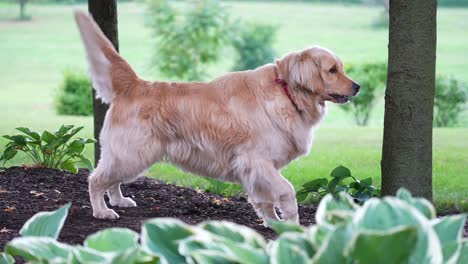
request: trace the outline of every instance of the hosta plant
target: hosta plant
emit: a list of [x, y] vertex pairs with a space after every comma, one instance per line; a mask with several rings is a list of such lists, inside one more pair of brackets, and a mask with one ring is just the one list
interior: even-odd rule
[[32, 217], [20, 231], [21, 237], [15, 238], [6, 245], [6, 252], [0, 254], [0, 263], [14, 263], [12, 256], [20, 257], [31, 263], [227, 263], [264, 264], [269, 263], [351, 263], [403, 264], [408, 263], [452, 263], [457, 264], [468, 263], [468, 240], [461, 238], [466, 215], [458, 215], [436, 218], [434, 207], [427, 200], [413, 198], [408, 191], [401, 189], [396, 197], [372, 198], [363, 205], [356, 204], [352, 198], [344, 193], [340, 193], [340, 199], [336, 199], [330, 194], [326, 195], [319, 205], [316, 215], [316, 225], [305, 227], [285, 222], [274, 222], [270, 223], [279, 236], [275, 241], [267, 241], [252, 229], [226, 221], [208, 221], [195, 226], [188, 225], [176, 219], [158, 218], [148, 220], [143, 224], [141, 234], [125, 228], [113, 228], [100, 231], [87, 237], [82, 245], [71, 246], [55, 240], [63, 224], [69, 205], [50, 213], [40, 213]]
[[302, 188], [297, 193], [297, 201], [306, 204], [320, 201], [326, 194], [331, 194], [336, 198], [338, 198], [340, 192], [344, 192], [352, 196], [357, 203], [362, 203], [373, 197], [379, 197], [381, 193], [380, 189], [373, 186], [372, 178], [367, 178], [363, 180], [360, 180], [352, 175], [350, 170], [343, 166], [338, 166], [330, 173], [331, 179], [321, 178], [313, 180], [302, 185]]
[[76, 166], [79, 165], [84, 166], [91, 170], [93, 166], [90, 160], [86, 158], [83, 154], [86, 144], [95, 143], [95, 139], [76, 138], [72, 139], [79, 131], [83, 129], [83, 126], [75, 128], [73, 125], [62, 125], [58, 131], [54, 132], [45, 131], [41, 134], [24, 127], [15, 128], [23, 134], [11, 135], [2, 136], [9, 141], [6, 145], [0, 157], [0, 161], [3, 161], [3, 167], [7, 161], [15, 157], [18, 152], [22, 152], [31, 159], [33, 167], [34, 166], [61, 169], [76, 173], [78, 170]]

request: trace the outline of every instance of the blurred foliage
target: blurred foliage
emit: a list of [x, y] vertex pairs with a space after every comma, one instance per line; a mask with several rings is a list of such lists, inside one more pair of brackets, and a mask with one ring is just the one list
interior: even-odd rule
[[360, 126], [366, 126], [368, 123], [372, 109], [382, 94], [386, 85], [387, 69], [386, 63], [365, 63], [367, 64], [354, 65], [350, 64], [345, 67], [346, 74], [351, 78], [360, 84], [361, 88], [358, 96], [352, 98], [350, 103], [341, 106], [344, 110], [353, 114], [354, 115], [356, 124]]
[[159, 71], [170, 78], [175, 77], [179, 79], [190, 81], [201, 80], [205, 75], [204, 66], [216, 62], [218, 59], [220, 50], [230, 39], [230, 26], [228, 13], [226, 7], [221, 6], [220, 2], [215, 0], [187, 1], [188, 6], [184, 11], [178, 10], [173, 6], [173, 1], [165, 0], [149, 0], [148, 3], [151, 22], [149, 22], [157, 42], [155, 54], [153, 58], [154, 65], [158, 67]]
[[92, 86], [89, 78], [84, 72], [68, 70], [64, 72], [64, 79], [60, 87], [56, 100], [56, 107], [58, 114], [65, 115], [77, 115], [88, 116], [93, 114]]
[[467, 109], [468, 95], [468, 88], [467, 84], [460, 81], [452, 77], [438, 76], [436, 80], [436, 86], [434, 104], [434, 126], [439, 127], [447, 127], [456, 125], [458, 123], [459, 117], [462, 112]]
[[389, 15], [387, 11], [385, 10], [384, 10], [374, 19], [371, 25], [373, 28], [378, 29], [388, 29], [389, 27]]
[[276, 31], [275, 27], [268, 25], [248, 23], [249, 24], [240, 24], [241, 26], [238, 30], [238, 34], [234, 37], [233, 44], [234, 48], [237, 52], [237, 56], [233, 70], [245, 70], [254, 69], [264, 64], [273, 62], [275, 55], [273, 47]]

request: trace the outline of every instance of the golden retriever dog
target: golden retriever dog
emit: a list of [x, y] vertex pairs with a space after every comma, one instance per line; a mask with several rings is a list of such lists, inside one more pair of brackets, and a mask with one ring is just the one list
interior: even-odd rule
[[117, 219], [120, 215], [107, 207], [104, 198], [106, 191], [112, 206], [132, 207], [137, 205], [131, 198], [122, 196], [120, 185], [135, 178], [155, 162], [168, 161], [186, 171], [212, 178], [241, 184], [246, 192], [253, 207], [266, 225], [271, 220], [279, 220], [275, 207], [281, 212], [281, 219], [298, 223], [298, 208], [293, 186], [281, 175], [280, 170], [294, 159], [309, 152], [314, 131], [326, 113], [326, 100], [343, 104], [358, 93], [359, 85], [343, 73], [343, 64], [335, 54], [321, 47], [311, 47], [299, 52], [290, 53], [272, 63], [253, 70], [229, 73], [209, 82], [180, 83], [174, 82], [151, 82], [140, 79], [127, 62], [119, 55], [91, 17], [77, 10], [75, 17], [87, 55], [92, 82], [98, 98], [110, 105], [100, 136], [101, 157], [96, 168], [89, 177], [89, 192], [94, 217], [104, 219]]

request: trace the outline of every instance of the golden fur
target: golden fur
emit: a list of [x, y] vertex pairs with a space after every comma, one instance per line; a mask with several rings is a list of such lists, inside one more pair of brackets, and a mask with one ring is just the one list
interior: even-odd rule
[[[120, 184], [131, 180], [154, 163], [166, 160], [187, 171], [201, 175], [242, 184], [259, 216], [265, 219], [279, 219], [274, 208], [280, 209], [283, 219], [298, 222], [297, 204], [293, 187], [278, 171], [295, 158], [308, 153], [311, 146], [313, 130], [326, 114], [326, 100], [341, 102], [357, 93], [356, 84], [344, 74], [342, 62], [329, 50], [317, 46], [288, 54], [274, 63], [265, 65], [254, 70], [229, 73], [210, 82], [196, 83], [149, 82], [140, 79], [125, 60], [121, 58], [91, 18], [82, 12], [76, 12], [75, 16], [87, 53], [93, 85], [99, 97], [110, 105], [100, 137], [102, 152], [101, 159], [89, 179], [89, 191], [95, 217], [113, 219], [118, 218], [117, 214], [106, 206], [103, 196], [107, 190], [112, 205], [125, 207], [137, 205], [132, 199], [122, 196]], [[286, 81], [297, 109], [279, 84], [275, 82], [276, 76]]]

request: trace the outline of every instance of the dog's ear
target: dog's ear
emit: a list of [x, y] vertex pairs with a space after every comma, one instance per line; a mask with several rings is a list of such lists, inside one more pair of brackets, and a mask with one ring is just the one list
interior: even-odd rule
[[315, 62], [313, 58], [307, 52], [302, 52], [296, 55], [294, 63], [291, 64], [289, 76], [290, 82], [292, 84], [304, 88], [313, 92], [315, 91], [315, 83], [320, 76], [318, 74], [318, 66]]
[[320, 76], [318, 74], [318, 66], [312, 57], [307, 52], [303, 51], [304, 52], [296, 52], [290, 53], [286, 55], [282, 58], [275, 61], [278, 67], [280, 78], [286, 80], [291, 87], [299, 87], [304, 88], [313, 92], [315, 89], [314, 84]]

